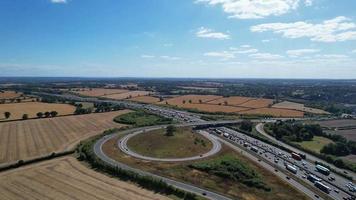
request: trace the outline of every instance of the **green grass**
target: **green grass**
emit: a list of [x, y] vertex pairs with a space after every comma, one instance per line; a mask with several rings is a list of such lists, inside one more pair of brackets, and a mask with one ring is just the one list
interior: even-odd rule
[[172, 119], [165, 118], [157, 115], [152, 114], [142, 111], [136, 111], [134, 112], [133, 112], [121, 115], [114, 118], [114, 121], [118, 123], [132, 125], [136, 127], [149, 126], [155, 125], [168, 124], [172, 123]]
[[212, 143], [207, 139], [203, 136], [199, 134], [194, 132], [189, 128], [180, 128], [175, 131], [174, 136], [165, 136], [165, 129], [161, 129], [152, 131], [146, 133], [140, 134], [131, 138], [128, 142], [128, 147], [134, 151], [142, 155], [153, 157], [162, 158], [179, 158], [195, 156], [208, 152], [212, 147]]
[[295, 143], [306, 149], [308, 149], [315, 152], [320, 153], [320, 150], [326, 145], [333, 142], [333, 141], [327, 138], [318, 136], [314, 136], [312, 141], [305, 141], [297, 143]]
[[240, 182], [249, 187], [253, 187], [267, 191], [271, 191], [271, 188], [267, 187], [265, 183], [262, 180], [260, 175], [247, 164], [238, 159], [238, 158], [227, 155], [228, 156], [223, 156], [209, 161], [205, 161], [197, 163], [190, 165], [191, 168], [203, 171], [208, 173], [214, 175], [218, 176], [222, 178]]

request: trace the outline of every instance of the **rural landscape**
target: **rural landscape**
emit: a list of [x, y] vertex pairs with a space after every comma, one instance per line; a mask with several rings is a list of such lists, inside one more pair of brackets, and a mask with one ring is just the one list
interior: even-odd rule
[[0, 200], [356, 200], [356, 1], [344, 0], [217, 0], [120, 0], [93, 1], [81, 0], [0, 0]]

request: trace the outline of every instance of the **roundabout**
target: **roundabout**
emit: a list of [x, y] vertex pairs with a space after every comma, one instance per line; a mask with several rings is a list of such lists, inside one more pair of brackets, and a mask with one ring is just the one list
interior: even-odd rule
[[[166, 162], [180, 162], [196, 160], [205, 158], [214, 155], [220, 151], [221, 149], [221, 144], [216, 138], [216, 137], [204, 131], [199, 131], [196, 133], [191, 133], [194, 134], [198, 134], [212, 144], [211, 146], [212, 146], [210, 150], [209, 151], [192, 156], [179, 158], [175, 157], [164, 158], [145, 155], [142, 154], [131, 149], [128, 144], [130, 139], [132, 139], [137, 136], [141, 134], [147, 134], [147, 132], [154, 131], [161, 129], [162, 128], [158, 128], [152, 129], [153, 128], [149, 129], [136, 131], [130, 134], [129, 134], [118, 140], [117, 145], [120, 150], [126, 154], [136, 158], [149, 161]], [[188, 148], [187, 143], [183, 144], [179, 144], [184, 148]]]

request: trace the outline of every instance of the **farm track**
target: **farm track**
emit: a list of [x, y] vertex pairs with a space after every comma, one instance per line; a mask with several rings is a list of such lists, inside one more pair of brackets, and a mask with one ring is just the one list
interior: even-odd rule
[[123, 125], [113, 122], [112, 119], [118, 115], [129, 112], [127, 110], [121, 111], [76, 116], [72, 116], [53, 118], [32, 120], [0, 123], [0, 165], [7, 163], [15, 162], [18, 160], [24, 160], [47, 155], [51, 153], [65, 150], [81, 140], [100, 133], [106, 129], [123, 127]]
[[109, 177], [89, 169], [84, 166], [74, 158], [69, 156], [44, 162], [26, 167], [13, 170], [0, 174], [0, 185], [1, 199], [7, 199], [11, 200], [16, 199], [46, 199], [51, 200], [51, 199], [100, 200], [110, 199], [125, 200], [152, 200], [157, 199], [168, 200], [169, 198], [138, 187], [138, 186]]

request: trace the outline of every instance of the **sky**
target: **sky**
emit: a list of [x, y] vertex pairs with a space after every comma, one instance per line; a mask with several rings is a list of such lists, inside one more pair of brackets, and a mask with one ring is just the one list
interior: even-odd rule
[[356, 1], [351, 0], [142, 0], [0, 0], [0, 76], [103, 77], [168, 77], [239, 78], [305, 78], [356, 79]]

